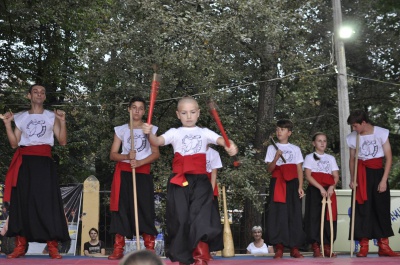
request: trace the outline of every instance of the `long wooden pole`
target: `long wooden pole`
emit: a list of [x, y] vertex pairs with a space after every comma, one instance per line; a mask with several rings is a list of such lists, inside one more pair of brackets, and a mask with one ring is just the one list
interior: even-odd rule
[[354, 236], [355, 216], [356, 197], [357, 185], [358, 162], [359, 146], [359, 135], [357, 132], [356, 142], [355, 161], [354, 175], [353, 182], [353, 189], [352, 208], [351, 228], [350, 256], [353, 257], [354, 247]]
[[333, 253], [333, 236], [334, 238], [333, 232], [334, 234], [333, 225], [332, 207], [332, 202], [330, 197], [329, 196], [327, 201], [328, 211], [329, 218], [330, 230], [330, 258], [332, 257]]
[[[140, 246], [139, 227], [138, 213], [137, 204], [137, 198], [136, 179], [135, 168], [132, 168], [133, 191], [134, 207], [135, 228], [136, 234], [136, 242], [137, 250], [140, 250]], [[131, 147], [131, 151], [134, 151], [134, 140], [133, 123], [132, 114], [132, 110], [131, 108], [129, 112], [130, 114], [130, 129]]]
[[[324, 195], [322, 202], [321, 200], [322, 206], [321, 215], [320, 232], [321, 247], [325, 246], [324, 245], [324, 231], [325, 213], [326, 206], [327, 200], [326, 202], [326, 198]], [[322, 253], [323, 257], [325, 257], [324, 252], [323, 250]]]

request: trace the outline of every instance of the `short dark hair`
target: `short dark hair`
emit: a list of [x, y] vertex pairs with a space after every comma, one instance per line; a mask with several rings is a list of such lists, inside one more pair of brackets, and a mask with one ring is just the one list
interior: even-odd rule
[[131, 103], [138, 102], [142, 102], [144, 106], [145, 110], [146, 108], [146, 101], [141, 97], [132, 97], [130, 101], [129, 102], [128, 108], [129, 107], [133, 104]]
[[281, 120], [277, 121], [276, 126], [282, 128], [286, 128], [290, 131], [294, 130], [293, 129], [293, 125], [292, 121], [284, 119], [285, 120]]
[[160, 258], [153, 252], [148, 250], [140, 250], [138, 251], [129, 253], [120, 263], [120, 265], [164, 265], [164, 264]]
[[371, 123], [367, 112], [358, 109], [351, 112], [347, 120], [347, 124], [351, 125], [355, 123], [361, 124], [364, 120], [367, 123]]
[[95, 231], [98, 235], [98, 230], [95, 228], [91, 228], [89, 231], [89, 235], [90, 235], [91, 231]]
[[40, 84], [34, 84], [29, 87], [29, 91], [27, 92], [31, 93], [33, 88], [33, 87], [38, 86], [42, 87], [46, 89], [46, 87], [44, 85]]

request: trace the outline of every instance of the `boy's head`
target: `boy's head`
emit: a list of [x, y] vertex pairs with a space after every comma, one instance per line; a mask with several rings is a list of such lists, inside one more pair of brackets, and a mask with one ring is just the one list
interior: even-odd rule
[[186, 96], [181, 98], [178, 102], [177, 109], [176, 113], [178, 118], [182, 123], [183, 127], [195, 127], [198, 119], [200, 115], [200, 111], [199, 106], [197, 102], [194, 98], [189, 96]]
[[356, 123], [361, 124], [362, 124], [363, 121], [367, 123], [370, 123], [370, 120], [367, 113], [365, 111], [359, 110], [355, 110], [351, 112], [347, 120], [348, 125], [352, 125]]
[[144, 99], [140, 97], [133, 97], [130, 101], [128, 107], [128, 111], [130, 111], [132, 110], [133, 119], [136, 120], [142, 119], [143, 116], [145, 112], [146, 107], [146, 103]]
[[361, 133], [365, 131], [371, 123], [367, 112], [360, 110], [355, 110], [351, 112], [347, 120], [347, 122], [352, 128], [352, 130], [358, 132], [356, 133]]
[[34, 84], [29, 88], [28, 95], [28, 99], [32, 101], [31, 102], [39, 103], [43, 103], [43, 102], [46, 98], [46, 90], [44, 86], [38, 84]]
[[291, 136], [293, 127], [293, 123], [289, 120], [279, 120], [276, 125], [276, 135], [277, 137], [280, 142], [284, 142], [287, 141], [290, 136]]

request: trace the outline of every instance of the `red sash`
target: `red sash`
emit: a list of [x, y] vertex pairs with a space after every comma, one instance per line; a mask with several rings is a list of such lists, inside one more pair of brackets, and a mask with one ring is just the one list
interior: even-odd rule
[[[214, 193], [213, 191], [214, 196], [218, 196], [219, 195], [218, 190], [218, 188], [217, 183], [214, 188]], [[207, 172], [207, 175], [211, 183], [211, 173]]]
[[[121, 177], [121, 171], [132, 172], [132, 168], [130, 164], [125, 162], [120, 161], [116, 164], [111, 187], [110, 206], [110, 211], [118, 211], [119, 209], [119, 197], [120, 193]], [[135, 167], [135, 172], [138, 173], [146, 174], [150, 174], [151, 164], [146, 164], [140, 167], [136, 168]]]
[[187, 179], [186, 179], [184, 174], [207, 174], [206, 167], [206, 155], [201, 153], [192, 155], [183, 156], [179, 153], [175, 153], [173, 161], [173, 166], [172, 164], [173, 171], [176, 175], [172, 178], [170, 182], [183, 187], [188, 185]]
[[[330, 174], [328, 174], [320, 172], [312, 172], [311, 175], [319, 184], [325, 187], [326, 186], [330, 186], [335, 184], [333, 176]], [[331, 203], [332, 209], [332, 220], [335, 221], [337, 220], [337, 203], [336, 194], [335, 192], [331, 195], [331, 199], [332, 205]], [[329, 213], [326, 209], [326, 220], [330, 220], [329, 215]]]
[[273, 172], [272, 173], [272, 177], [277, 179], [276, 180], [274, 191], [274, 199], [273, 197], [274, 202], [279, 202], [286, 203], [286, 182], [294, 179], [298, 177], [297, 172], [297, 165], [295, 164], [286, 164], [279, 166], [275, 166], [275, 168]]
[[22, 163], [22, 156], [25, 155], [42, 156], [46, 156], [51, 158], [51, 145], [36, 145], [32, 146], [26, 146], [17, 148], [14, 154], [6, 176], [5, 183], [5, 188], [3, 201], [10, 202], [11, 194], [12, 187], [16, 187], [17, 183], [19, 169]]
[[383, 158], [381, 157], [382, 158], [377, 158], [366, 160], [358, 160], [358, 169], [357, 180], [356, 199], [358, 204], [364, 204], [364, 201], [368, 200], [367, 195], [366, 172], [366, 168], [377, 169], [379, 169], [383, 167]]

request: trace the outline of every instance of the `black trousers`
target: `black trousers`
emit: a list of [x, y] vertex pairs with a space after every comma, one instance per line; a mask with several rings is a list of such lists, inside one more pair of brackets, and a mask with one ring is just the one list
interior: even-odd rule
[[58, 177], [56, 173], [54, 162], [52, 158], [43, 156], [22, 155], [22, 163], [19, 169], [17, 186], [12, 188], [10, 204], [10, 210], [7, 237], [13, 237], [18, 235], [26, 237], [28, 241], [44, 243], [51, 240], [55, 240], [63, 242], [70, 240], [66, 217], [64, 211]]
[[[362, 204], [358, 204], [356, 200], [355, 215], [354, 240], [358, 240], [362, 238], [376, 239], [389, 237], [394, 235], [391, 225], [390, 206], [390, 191], [388, 182], [387, 184], [387, 188], [385, 192], [380, 193], [377, 191], [379, 183], [382, 180], [384, 169], [373, 169], [367, 168], [367, 200]], [[349, 235], [349, 240], [350, 238], [350, 230]]]
[[222, 228], [219, 213], [213, 203], [213, 194], [212, 187], [207, 175], [194, 175], [186, 174], [185, 176], [188, 182], [188, 186], [182, 187], [168, 182], [166, 218], [167, 228], [167, 240], [169, 247], [166, 254], [173, 262], [178, 261], [187, 264], [194, 263], [192, 255], [194, 249], [200, 240], [209, 244], [217, 240], [220, 236], [222, 232]]
[[[110, 234], [119, 234], [131, 239], [136, 234], [135, 227], [134, 207], [133, 190], [133, 185], [132, 172], [121, 171], [121, 181], [119, 203], [119, 211], [111, 212]], [[136, 173], [138, 215], [139, 229], [139, 234], [145, 233], [152, 235], [157, 235], [157, 231], [155, 227], [155, 217], [154, 194], [154, 184], [152, 175]]]
[[[308, 243], [315, 243], [313, 242], [321, 243], [320, 229], [322, 206], [322, 197], [319, 189], [313, 186], [309, 185], [306, 192], [306, 201], [304, 223], [305, 232], [306, 234]], [[324, 237], [324, 244], [330, 244], [330, 226], [329, 221], [326, 217], [327, 215], [325, 214], [324, 229], [323, 233]], [[337, 233], [337, 221], [333, 221], [333, 238], [335, 241]], [[325, 213], [328, 213], [328, 207], [326, 204]], [[329, 187], [323, 187], [326, 189]]]
[[266, 230], [265, 235], [267, 245], [271, 245], [282, 244], [289, 248], [302, 246], [305, 242], [306, 238], [303, 228], [302, 215], [302, 209], [301, 200], [298, 193], [299, 183], [298, 179], [294, 179], [290, 181], [286, 182], [286, 203], [275, 202], [273, 201], [276, 178], [272, 178], [270, 183], [269, 204], [269, 208], [267, 216]]

